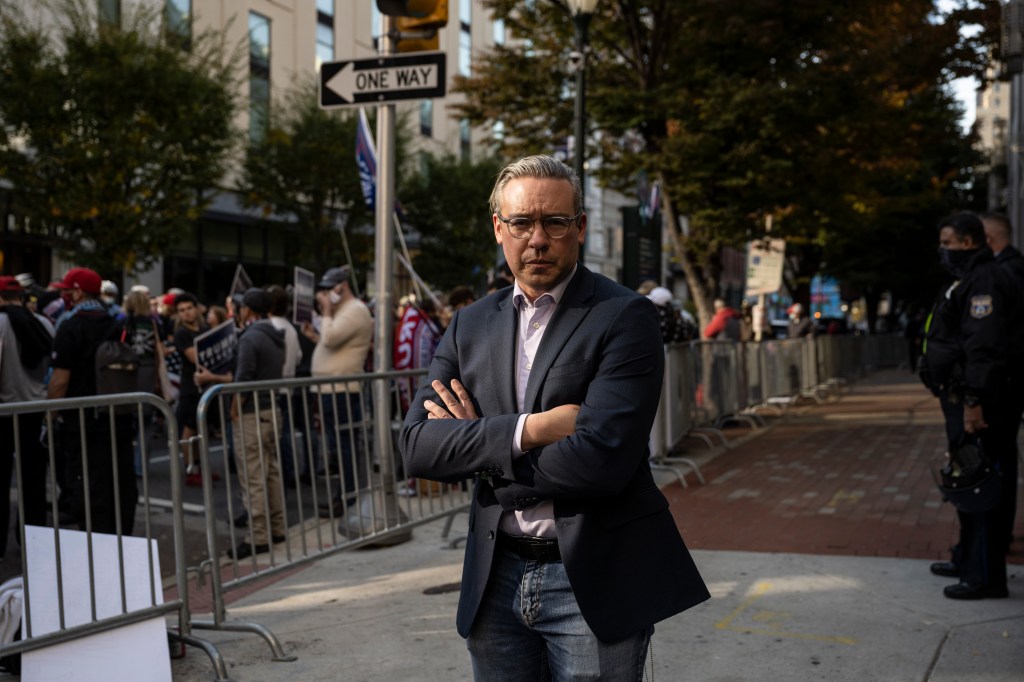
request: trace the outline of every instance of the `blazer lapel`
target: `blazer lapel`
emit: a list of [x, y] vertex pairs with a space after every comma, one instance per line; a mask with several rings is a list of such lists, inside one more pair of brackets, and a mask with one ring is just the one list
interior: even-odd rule
[[485, 334], [489, 342], [488, 352], [490, 356], [492, 384], [499, 404], [499, 414], [518, 412], [515, 387], [515, 353], [517, 344], [518, 324], [518, 314], [512, 302], [512, 296], [510, 294], [502, 299], [488, 316], [487, 322], [489, 333]]
[[533, 411], [542, 385], [550, 368], [561, 351], [591, 309], [584, 303], [592, 297], [594, 287], [593, 274], [580, 264], [573, 279], [567, 287], [548, 324], [530, 372], [525, 399], [524, 408], [527, 412]]

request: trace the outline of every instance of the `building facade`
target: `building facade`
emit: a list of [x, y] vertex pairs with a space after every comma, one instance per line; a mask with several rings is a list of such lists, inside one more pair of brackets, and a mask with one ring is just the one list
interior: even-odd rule
[[[368, 58], [377, 54], [381, 19], [375, 0], [96, 0], [97, 20], [116, 24], [142, 4], [163, 11], [167, 28], [180, 32], [186, 45], [194, 33], [212, 29], [225, 32], [228, 46], [239, 46], [248, 57], [237, 62], [240, 106], [235, 123], [238, 130], [251, 137], [264, 131], [270, 110], [280, 103], [293, 84], [317, 72], [324, 61]], [[142, 283], [159, 292], [176, 285], [193, 290], [209, 301], [217, 300], [228, 293], [236, 264], [241, 262], [256, 283], [290, 283], [293, 263], [285, 262], [287, 232], [252, 209], [247, 209], [232, 190], [238, 177], [238, 165], [225, 177], [212, 204], [155, 268], [124, 284]], [[466, 159], [489, 153], [493, 132], [453, 118], [447, 107], [459, 96], [450, 94], [444, 99], [401, 102], [399, 120], [410, 121], [413, 146], [427, 153], [451, 152]], [[449, 0], [448, 24], [438, 32], [438, 49], [447, 53], [447, 74], [472, 74], [474, 55], [506, 40], [503, 22], [493, 20], [480, 0]], [[58, 277], [68, 266], [50, 253], [44, 236], [21, 227], [0, 184], [0, 211], [4, 211], [4, 272], [33, 272], [40, 281]], [[624, 199], [602, 191], [588, 180], [587, 204], [590, 209], [590, 237], [586, 262], [588, 266], [614, 278], [620, 274], [621, 223], [616, 208]], [[31, 17], [45, 17], [45, 11], [32, 0], [15, 0]]]

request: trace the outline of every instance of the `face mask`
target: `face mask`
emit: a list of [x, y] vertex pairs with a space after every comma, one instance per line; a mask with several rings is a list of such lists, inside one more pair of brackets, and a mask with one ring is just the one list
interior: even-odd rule
[[966, 267], [971, 258], [977, 253], [978, 249], [970, 249], [956, 250], [939, 247], [938, 252], [940, 262], [944, 269], [957, 279], [961, 279], [966, 273]]
[[335, 305], [341, 302], [342, 299], [341, 294], [336, 293], [333, 289], [329, 293], [329, 299], [332, 304]]

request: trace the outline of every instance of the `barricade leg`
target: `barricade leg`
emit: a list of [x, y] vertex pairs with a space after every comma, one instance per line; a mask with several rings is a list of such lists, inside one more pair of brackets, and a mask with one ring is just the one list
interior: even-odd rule
[[169, 631], [168, 636], [187, 645], [202, 649], [209, 657], [214, 668], [215, 678], [215, 682], [233, 682], [232, 678], [228, 676], [226, 663], [219, 651], [212, 643], [205, 640], [188, 635]]

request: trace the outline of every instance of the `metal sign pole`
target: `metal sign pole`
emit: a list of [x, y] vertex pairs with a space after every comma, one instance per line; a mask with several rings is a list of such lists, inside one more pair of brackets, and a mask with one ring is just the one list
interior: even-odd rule
[[[377, 201], [376, 214], [377, 234], [376, 238], [377, 258], [377, 307], [376, 311], [377, 339], [374, 345], [374, 371], [387, 372], [391, 370], [391, 334], [394, 322], [391, 314], [394, 279], [394, 223], [390, 220], [394, 206], [394, 134], [395, 104], [380, 104], [377, 109]], [[393, 478], [390, 393], [386, 380], [374, 381], [374, 409], [377, 441], [381, 447], [378, 455], [381, 477], [387, 485]], [[395, 17], [383, 14], [384, 24], [380, 39], [380, 54], [387, 55], [394, 51]]]

